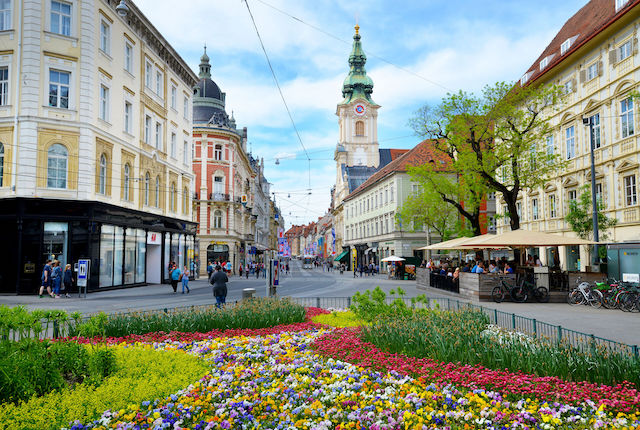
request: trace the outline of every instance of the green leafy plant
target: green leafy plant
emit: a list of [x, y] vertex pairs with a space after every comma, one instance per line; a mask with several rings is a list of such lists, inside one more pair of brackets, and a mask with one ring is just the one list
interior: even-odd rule
[[357, 292], [352, 298], [351, 309], [355, 315], [365, 321], [370, 323], [378, 318], [389, 315], [409, 315], [415, 312], [415, 307], [417, 303], [426, 303], [428, 299], [423, 295], [410, 299], [411, 307], [409, 307], [404, 299], [405, 291], [398, 287], [397, 290], [391, 290], [390, 294], [397, 297], [390, 301], [387, 300], [386, 293], [378, 286], [372, 291], [367, 290], [363, 293]]

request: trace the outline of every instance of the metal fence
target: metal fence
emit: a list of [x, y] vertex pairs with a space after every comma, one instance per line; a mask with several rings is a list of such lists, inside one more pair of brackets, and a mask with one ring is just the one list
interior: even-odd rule
[[[577, 331], [512, 313], [505, 312], [452, 298], [427, 298], [425, 303], [414, 301], [410, 298], [392, 298], [386, 297], [386, 302], [390, 304], [395, 300], [402, 300], [408, 307], [436, 309], [451, 311], [460, 311], [466, 309], [472, 309], [483, 312], [488, 318], [489, 322], [505, 329], [521, 332], [544, 342], [557, 344], [561, 343], [570, 345], [583, 350], [594, 348], [603, 348], [612, 352], [640, 356], [638, 345], [631, 345], [596, 336], [592, 334]], [[352, 303], [352, 297], [282, 297], [306, 307], [313, 307], [340, 310], [349, 308]], [[74, 321], [43, 320], [39, 338], [50, 337], [54, 338], [67, 335], [75, 323]], [[210, 304], [175, 307], [127, 312], [116, 312], [112, 314], [127, 315], [137, 314], [141, 316], [160, 313], [167, 313], [204, 310], [214, 306]], [[7, 332], [2, 335], [5, 339], [14, 337], [15, 333]], [[88, 320], [92, 315], [88, 314], [82, 317], [80, 323]], [[235, 303], [228, 303], [232, 307]]]

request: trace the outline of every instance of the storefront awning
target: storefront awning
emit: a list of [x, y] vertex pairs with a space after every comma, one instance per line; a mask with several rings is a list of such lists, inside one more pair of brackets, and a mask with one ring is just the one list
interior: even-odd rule
[[340, 254], [335, 258], [334, 257], [334, 261], [340, 261], [344, 259], [349, 253], [348, 249], [347, 251], [345, 251]]

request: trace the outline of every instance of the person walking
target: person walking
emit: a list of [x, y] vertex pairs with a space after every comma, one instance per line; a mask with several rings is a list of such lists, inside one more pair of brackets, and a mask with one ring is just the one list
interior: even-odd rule
[[255, 269], [256, 279], [258, 279], [260, 274], [260, 265], [258, 264], [256, 264]]
[[42, 298], [45, 288], [50, 296], [53, 297], [51, 286], [52, 286], [51, 279], [52, 268], [51, 265], [51, 260], [47, 259], [41, 275], [41, 285], [39, 291], [39, 297]]
[[177, 293], [177, 286], [180, 279], [181, 272], [180, 270], [174, 262], [173, 264], [171, 272], [170, 270], [171, 285], [173, 289], [174, 294]]
[[243, 267], [242, 262], [239, 266], [239, 277], [241, 278], [243, 274]]
[[207, 270], [208, 278], [210, 278], [213, 273], [214, 267], [212, 262], [210, 261], [209, 261], [207, 266]]
[[191, 293], [188, 284], [189, 284], [189, 280], [190, 272], [185, 264], [181, 276], [182, 290], [182, 294], [186, 293], [185, 292], [185, 287], [187, 291], [187, 293]]
[[221, 308], [226, 302], [227, 288], [226, 283], [229, 281], [227, 276], [222, 270], [221, 266], [216, 266], [215, 271], [211, 277], [209, 281], [213, 286], [213, 294], [216, 299], [216, 307]]
[[247, 279], [249, 278], [250, 270], [250, 266], [248, 263], [245, 268], [245, 278]]
[[71, 264], [67, 264], [64, 271], [63, 278], [64, 294], [66, 298], [70, 298], [70, 294], [69, 293], [73, 284], [73, 274], [71, 266]]
[[60, 292], [62, 281], [62, 270], [59, 260], [54, 260], [53, 265], [52, 274], [52, 278], [54, 298], [60, 298]]

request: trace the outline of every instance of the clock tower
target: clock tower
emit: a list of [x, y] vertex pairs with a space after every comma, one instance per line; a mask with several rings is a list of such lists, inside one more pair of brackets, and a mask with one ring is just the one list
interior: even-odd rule
[[337, 169], [336, 188], [334, 195], [335, 203], [339, 203], [351, 191], [348, 180], [350, 168], [355, 167], [360, 175], [374, 172], [380, 166], [380, 158], [377, 133], [377, 120], [379, 105], [372, 100], [373, 82], [371, 78], [367, 76], [365, 68], [366, 56], [362, 48], [358, 25], [356, 25], [353, 40], [352, 50], [348, 60], [350, 68], [349, 74], [344, 81], [342, 91], [343, 100], [337, 105], [336, 115], [338, 116], [339, 132], [339, 137], [334, 157]]

